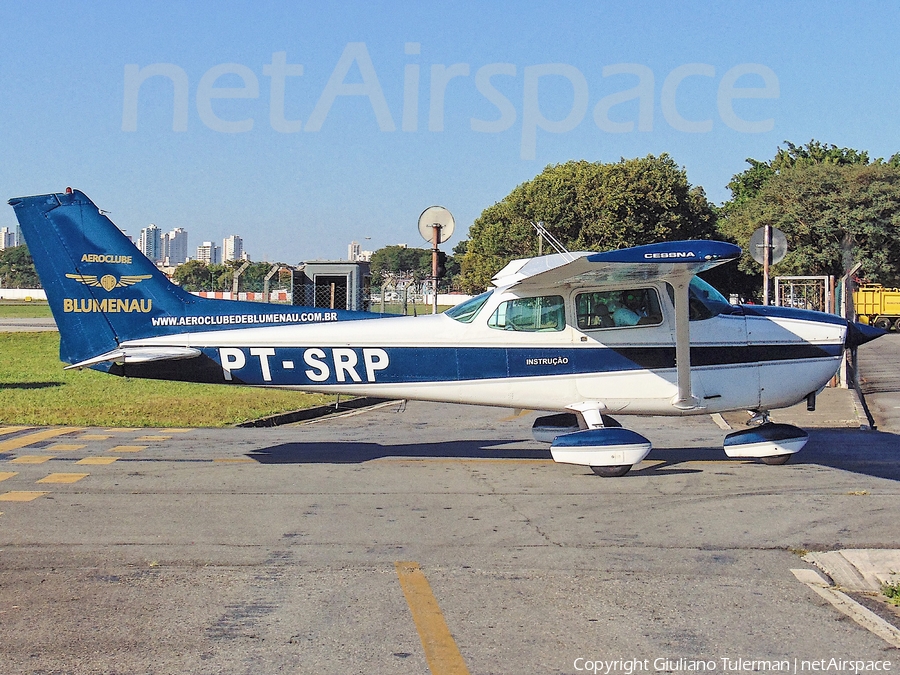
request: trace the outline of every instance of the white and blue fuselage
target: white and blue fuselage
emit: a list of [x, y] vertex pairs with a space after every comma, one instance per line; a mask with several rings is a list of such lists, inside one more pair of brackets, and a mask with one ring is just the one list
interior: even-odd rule
[[[661, 300], [662, 320], [654, 325], [578, 329], [575, 317], [575, 295], [591, 288], [571, 289], [565, 305], [566, 321], [563, 330], [532, 332], [492, 328], [488, 321], [502, 303], [528, 296], [504, 289], [495, 290], [468, 324], [446, 314], [178, 334], [124, 342], [123, 348], [164, 347], [195, 348], [220, 367], [222, 382], [313, 391], [562, 411], [577, 401], [599, 401], [608, 413], [674, 415], [742, 409], [769, 409], [791, 405], [822, 388], [835, 373], [843, 353], [847, 324], [838, 318], [818, 313], [749, 306], [730, 307], [704, 319], [691, 321], [691, 387], [698, 404], [688, 409], [672, 405], [677, 393], [674, 310], [662, 282], [643, 287], [656, 289]], [[171, 377], [171, 368], [154, 362], [121, 366], [120, 374]], [[173, 361], [183, 371], [191, 371], [190, 360]]]

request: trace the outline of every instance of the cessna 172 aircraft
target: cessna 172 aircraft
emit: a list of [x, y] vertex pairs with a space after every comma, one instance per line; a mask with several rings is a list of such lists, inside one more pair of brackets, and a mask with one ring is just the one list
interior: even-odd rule
[[82, 192], [69, 189], [62, 193], [11, 199], [61, 335], [60, 358], [72, 368], [91, 368], [121, 376], [296, 389], [308, 391], [488, 405], [557, 412], [535, 422], [534, 437], [549, 442], [555, 461], [590, 466], [599, 476], [622, 476], [649, 453], [651, 441], [621, 426], [608, 415], [696, 415], [743, 409], [753, 412], [760, 425], [726, 435], [723, 448], [729, 457], [760, 457], [769, 464], [783, 463], [806, 443], [807, 433], [796, 427], [768, 422], [768, 411], [814, 398], [836, 371], [844, 350], [879, 336], [883, 331], [818, 312], [767, 306], [734, 306], [695, 274], [739, 257], [739, 247], [716, 241], [680, 241], [598, 253], [564, 253], [512, 262], [494, 277], [494, 288], [442, 314], [422, 317], [386, 317], [371, 313], [199, 298], [172, 284]]

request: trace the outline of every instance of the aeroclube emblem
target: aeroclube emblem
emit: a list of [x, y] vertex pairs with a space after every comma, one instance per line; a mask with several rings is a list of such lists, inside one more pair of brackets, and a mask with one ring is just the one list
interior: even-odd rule
[[105, 275], [99, 278], [95, 275], [65, 274], [66, 277], [77, 281], [91, 287], [101, 287], [108, 292], [116, 288], [135, 285], [143, 280], [151, 278], [151, 275], [126, 275], [121, 277], [117, 280], [115, 276], [111, 275]]

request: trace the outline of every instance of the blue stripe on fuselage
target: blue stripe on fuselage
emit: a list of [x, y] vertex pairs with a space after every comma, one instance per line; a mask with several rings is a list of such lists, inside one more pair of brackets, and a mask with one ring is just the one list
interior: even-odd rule
[[[234, 383], [304, 386], [378, 382], [385, 384], [458, 381], [670, 369], [675, 368], [675, 349], [670, 346], [654, 347], [576, 347], [542, 348], [462, 347], [311, 348], [301, 347], [258, 349], [203, 349], [204, 354], [220, 364], [225, 363]], [[802, 343], [794, 345], [693, 347], [691, 351], [692, 366], [703, 367], [838, 357], [842, 352], [842, 345], [815, 345]]]

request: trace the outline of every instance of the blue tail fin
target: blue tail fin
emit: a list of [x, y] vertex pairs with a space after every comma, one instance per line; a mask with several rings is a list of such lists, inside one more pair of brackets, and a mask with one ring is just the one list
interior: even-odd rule
[[199, 298], [172, 284], [96, 206], [81, 191], [10, 199], [9, 203], [14, 209], [61, 335], [60, 357], [63, 362], [78, 363], [113, 350], [123, 341], [158, 335], [234, 328], [374, 317], [371, 313]]

